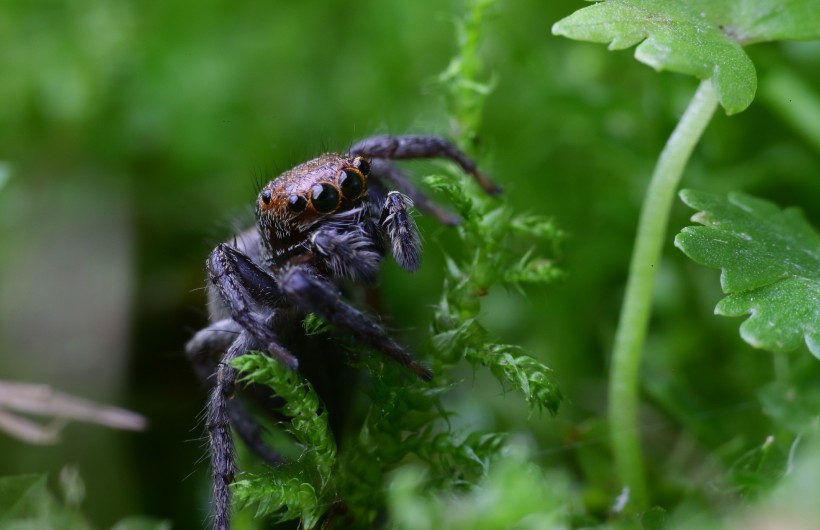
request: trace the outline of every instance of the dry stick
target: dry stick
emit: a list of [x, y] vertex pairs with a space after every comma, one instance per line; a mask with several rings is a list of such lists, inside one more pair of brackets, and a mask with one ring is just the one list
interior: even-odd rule
[[[46, 385], [0, 381], [0, 430], [30, 443], [45, 444], [56, 443], [59, 431], [71, 420], [95, 423], [113, 428], [129, 430], [144, 430], [148, 424], [145, 417], [127, 410], [98, 403], [54, 390]], [[20, 412], [45, 416], [54, 418], [49, 424], [43, 425], [10, 413], [8, 411]]]

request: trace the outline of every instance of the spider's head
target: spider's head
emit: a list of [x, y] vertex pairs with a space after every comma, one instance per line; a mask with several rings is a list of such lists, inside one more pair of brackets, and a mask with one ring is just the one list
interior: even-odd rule
[[327, 216], [349, 210], [360, 204], [367, 196], [367, 177], [370, 167], [369, 160], [359, 156], [353, 157], [330, 153], [299, 165], [281, 175], [266, 185], [260, 192], [256, 205], [257, 222], [259, 227], [277, 239], [289, 239], [307, 231], [314, 224]]

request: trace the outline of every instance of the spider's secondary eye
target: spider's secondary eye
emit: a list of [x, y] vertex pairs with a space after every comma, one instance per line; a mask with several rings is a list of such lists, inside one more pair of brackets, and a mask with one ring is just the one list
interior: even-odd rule
[[311, 189], [311, 202], [316, 211], [320, 213], [330, 213], [337, 209], [339, 202], [339, 194], [336, 188], [329, 184], [315, 184]]
[[370, 164], [368, 160], [362, 157], [357, 157], [354, 161], [354, 166], [365, 176], [369, 175], [370, 169]]
[[364, 180], [362, 174], [358, 171], [354, 169], [344, 169], [339, 179], [341, 190], [345, 198], [350, 199], [356, 199], [360, 197], [364, 188]]
[[288, 199], [288, 206], [289, 210], [295, 213], [301, 212], [305, 209], [307, 205], [307, 201], [305, 197], [298, 195], [291, 195]]
[[262, 190], [261, 195], [262, 202], [266, 205], [270, 204], [272, 196], [272, 191], [268, 188], [266, 188]]

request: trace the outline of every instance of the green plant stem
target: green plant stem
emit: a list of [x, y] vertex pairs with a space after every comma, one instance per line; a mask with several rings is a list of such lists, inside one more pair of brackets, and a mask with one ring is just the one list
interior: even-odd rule
[[711, 81], [703, 80], [684, 114], [663, 149], [649, 184], [640, 218], [620, 320], [617, 328], [610, 376], [609, 403], [610, 434], [618, 476], [623, 485], [629, 488], [630, 508], [635, 511], [643, 510], [649, 505], [638, 433], [638, 402], [641, 355], [647, 332], [653, 284], [657, 271], [668, 222], [669, 212], [686, 163], [714, 113], [718, 103]]

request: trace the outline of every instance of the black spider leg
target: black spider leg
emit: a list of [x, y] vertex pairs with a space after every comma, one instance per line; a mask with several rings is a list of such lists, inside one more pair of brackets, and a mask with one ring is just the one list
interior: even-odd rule
[[377, 178], [370, 180], [369, 186], [376, 189], [380, 198], [385, 196], [385, 188], [377, 179], [386, 180], [394, 188], [410, 198], [418, 209], [433, 216], [442, 224], [450, 226], [458, 225], [460, 221], [459, 216], [447, 210], [428, 197], [424, 192], [409, 181], [401, 170], [389, 161], [385, 159], [372, 159], [370, 176]]
[[467, 173], [471, 174], [484, 191], [490, 195], [497, 195], [501, 193], [501, 188], [487, 176], [483, 174], [473, 161], [450, 141], [438, 136], [417, 135], [397, 136], [382, 135], [364, 139], [353, 146], [350, 150], [351, 155], [360, 155], [372, 158], [393, 159], [446, 158], [456, 163]]
[[[214, 360], [223, 355], [244, 329], [231, 319], [226, 319], [212, 324], [196, 333], [186, 345], [186, 353], [202, 383], [211, 391], [218, 366]], [[285, 462], [284, 458], [264, 442], [261, 429], [243, 403], [238, 400], [229, 400], [228, 405], [228, 416], [234, 429], [249, 449], [267, 463], [273, 466], [279, 465]]]
[[229, 364], [232, 360], [244, 354], [252, 347], [251, 338], [247, 331], [242, 331], [226, 352], [218, 366], [216, 374], [216, 380], [208, 401], [206, 425], [209, 437], [212, 477], [214, 513], [213, 530], [228, 530], [230, 526], [230, 488], [237, 470], [235, 459], [235, 450], [231, 434], [231, 424], [228, 403], [233, 394], [236, 377], [236, 369]]
[[225, 319], [210, 324], [205, 328], [198, 331], [185, 345], [186, 355], [191, 363], [198, 378], [204, 383], [211, 387], [210, 380], [216, 371], [216, 362], [230, 346], [241, 332], [243, 328], [231, 319]]
[[405, 366], [422, 379], [428, 381], [432, 378], [432, 372], [407, 353], [389, 337], [383, 328], [369, 317], [343, 301], [335, 285], [319, 276], [313, 268], [307, 265], [299, 265], [288, 268], [282, 275], [279, 283], [285, 294], [303, 310], [317, 314], [336, 327], [348, 331], [360, 341], [380, 351], [397, 362]]
[[[207, 425], [211, 450], [215, 530], [228, 530], [230, 522], [230, 487], [236, 471], [233, 441], [231, 437], [229, 408], [227, 404], [233, 393], [237, 370], [230, 366], [230, 361], [246, 353], [251, 349], [263, 349], [287, 367], [295, 370], [299, 363], [287, 350], [278, 344], [278, 340], [270, 324], [274, 316], [273, 307], [283, 294], [272, 277], [257, 265], [245, 254], [225, 244], [219, 244], [212, 253], [207, 262], [208, 275], [229, 311], [232, 319], [244, 328], [225, 353], [217, 369], [216, 380], [207, 405]], [[254, 309], [266, 309], [266, 315]]]
[[232, 319], [238, 323], [261, 343], [269, 354], [284, 365], [295, 370], [298, 365], [297, 359], [280, 345], [277, 337], [271, 326], [267, 325], [263, 316], [252, 309], [258, 304], [269, 307], [273, 307], [282, 295], [273, 277], [267, 272], [256, 264], [245, 254], [225, 244], [219, 244], [212, 253], [207, 263], [208, 275], [228, 308]]

